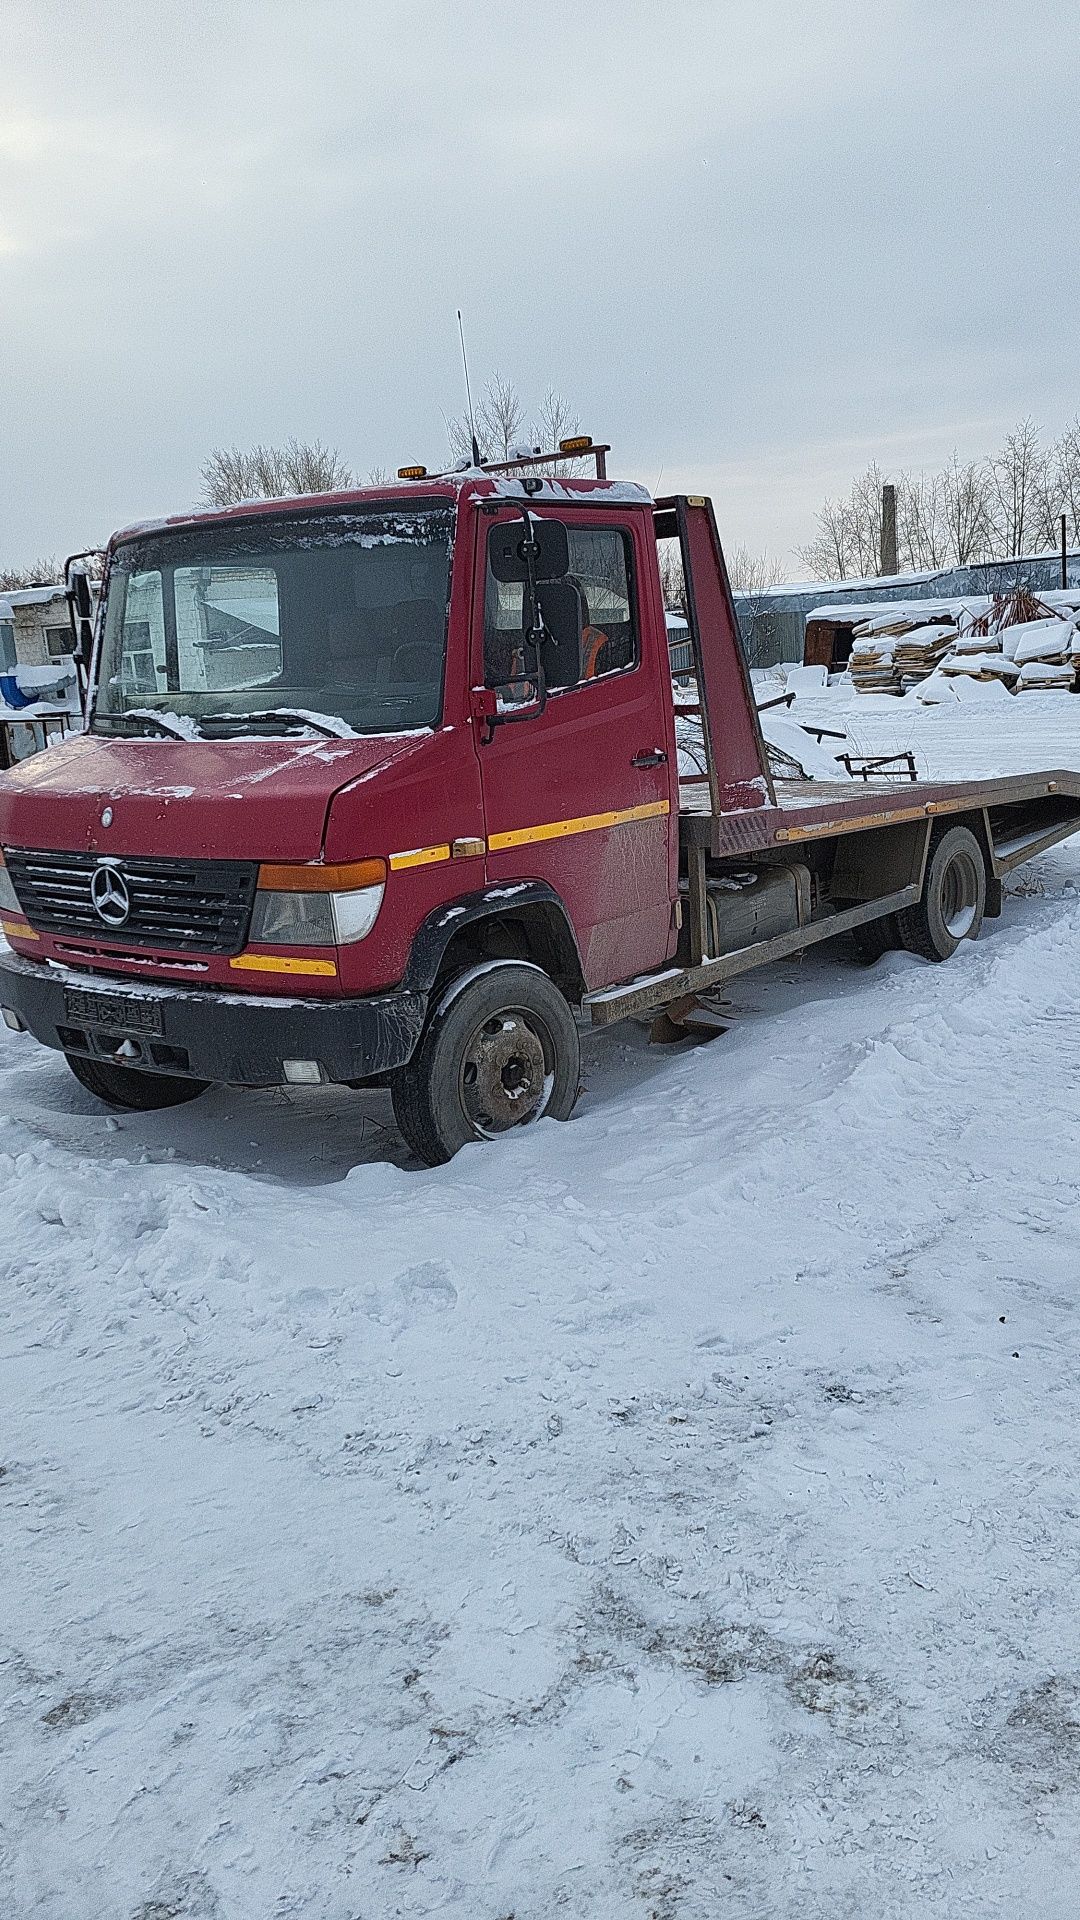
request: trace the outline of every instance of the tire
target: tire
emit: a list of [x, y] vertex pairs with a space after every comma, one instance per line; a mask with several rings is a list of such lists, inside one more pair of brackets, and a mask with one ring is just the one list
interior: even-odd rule
[[853, 940], [860, 956], [866, 964], [873, 964], [887, 952], [900, 948], [902, 944], [896, 914], [890, 914], [859, 925], [853, 931]]
[[527, 962], [490, 963], [450, 984], [430, 1017], [413, 1058], [395, 1074], [391, 1089], [395, 1118], [408, 1145], [430, 1168], [448, 1162], [467, 1142], [495, 1138], [547, 1116], [567, 1120], [577, 1100], [580, 1064], [577, 1027], [565, 998], [543, 970]]
[[976, 939], [982, 927], [986, 901], [986, 869], [981, 845], [969, 828], [961, 826], [948, 827], [941, 823], [932, 835], [922, 896], [917, 904], [901, 911], [896, 917], [901, 940], [907, 950], [936, 963], [952, 957], [963, 939]]
[[65, 1053], [67, 1064], [80, 1084], [110, 1108], [132, 1112], [160, 1110], [189, 1102], [205, 1091], [209, 1083], [183, 1077], [142, 1071]]

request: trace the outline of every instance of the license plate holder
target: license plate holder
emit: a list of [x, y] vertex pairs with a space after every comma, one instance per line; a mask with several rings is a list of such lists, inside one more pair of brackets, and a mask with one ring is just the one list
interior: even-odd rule
[[136, 1036], [160, 1037], [163, 1031], [161, 1002], [153, 999], [95, 990], [67, 988], [64, 995], [66, 1021], [77, 1026]]

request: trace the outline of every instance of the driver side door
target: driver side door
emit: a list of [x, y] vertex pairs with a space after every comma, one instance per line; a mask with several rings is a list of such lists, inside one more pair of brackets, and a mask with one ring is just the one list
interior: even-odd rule
[[[498, 725], [479, 751], [486, 825], [488, 884], [510, 886], [523, 880], [543, 880], [562, 898], [574, 925], [589, 989], [625, 980], [664, 963], [674, 950], [677, 848], [676, 762], [666, 640], [655, 570], [634, 517], [609, 510], [560, 508], [559, 517], [567, 526], [571, 583], [580, 599], [583, 623], [580, 680], [549, 693], [544, 711]], [[522, 587], [495, 579], [482, 538], [476, 589], [484, 647], [484, 685], [503, 683], [522, 634]], [[507, 517], [489, 523], [488, 540]]]

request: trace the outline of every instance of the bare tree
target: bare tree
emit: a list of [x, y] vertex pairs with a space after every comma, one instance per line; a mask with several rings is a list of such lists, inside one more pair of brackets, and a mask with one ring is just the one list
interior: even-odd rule
[[[496, 372], [485, 388], [474, 409], [475, 430], [482, 462], [507, 462], [523, 448], [547, 453], [556, 449], [559, 441], [580, 431], [577, 416], [562, 397], [549, 387], [531, 424], [527, 422], [526, 408], [513, 381]], [[447, 422], [447, 432], [452, 454], [457, 461], [472, 459], [472, 424], [467, 413]], [[550, 474], [569, 474], [580, 471], [587, 463], [568, 455], [557, 463], [548, 463], [543, 470]], [[530, 470], [527, 458], [521, 462], [524, 471]]]
[[989, 461], [990, 495], [993, 518], [995, 557], [1008, 559], [1023, 556], [1026, 544], [1035, 536], [1040, 517], [1039, 503], [1045, 492], [1045, 461], [1039, 446], [1038, 432], [1029, 417], [1007, 436], [1002, 448]]
[[336, 449], [329, 448], [319, 441], [299, 442], [293, 437], [282, 448], [260, 444], [248, 450], [215, 448], [201, 469], [204, 505], [227, 506], [249, 498], [274, 498], [339, 491], [354, 485], [353, 473]]
[[26, 566], [0, 569], [0, 592], [12, 591], [46, 585], [56, 585], [62, 582], [62, 565], [54, 558], [43, 558]]
[[524, 438], [524, 408], [512, 381], [495, 372], [476, 403], [472, 423], [467, 414], [446, 424], [452, 453], [458, 459], [471, 459], [472, 424], [474, 424], [482, 459], [495, 462], [509, 460], [511, 449], [518, 446]]
[[[1028, 418], [1009, 434], [1000, 450], [985, 459], [961, 462], [956, 452], [942, 472], [916, 475], [901, 473], [896, 480], [899, 556], [903, 571], [933, 570], [1012, 558], [1056, 544], [1060, 512], [1076, 518], [1080, 505], [1080, 420], [1045, 454], [1035, 425]], [[813, 539], [796, 551], [814, 577], [838, 580], [877, 573], [880, 535], [882, 472], [872, 463], [853, 483], [846, 498], [824, 501]]]
[[657, 543], [658, 561], [664, 606], [667, 611], [686, 615], [686, 598], [685, 581], [679, 542], [673, 539], [666, 539]]
[[783, 570], [779, 562], [770, 559], [767, 553], [756, 553], [739, 541], [727, 552], [726, 557], [729, 579], [733, 591], [754, 595], [760, 594], [780, 583], [783, 577]]
[[992, 540], [992, 526], [988, 495], [988, 475], [985, 461], [961, 462], [955, 450], [943, 474], [944, 515], [946, 523], [948, 561], [958, 566], [966, 566], [988, 556]]
[[1075, 540], [1080, 529], [1080, 419], [1074, 419], [1049, 450], [1039, 472], [1037, 483], [1037, 543], [1046, 548], [1057, 548], [1060, 534], [1060, 519], [1063, 514]]
[[932, 474], [916, 476], [902, 475], [897, 485], [897, 512], [900, 567], [904, 570], [930, 571], [946, 566], [949, 556], [949, 530], [945, 504], [945, 489], [943, 476]]
[[832, 500], [827, 497], [816, 517], [819, 531], [810, 542], [796, 550], [798, 556], [814, 578], [837, 581], [850, 577], [857, 569], [854, 558], [855, 544], [853, 537], [853, 509], [850, 500]]

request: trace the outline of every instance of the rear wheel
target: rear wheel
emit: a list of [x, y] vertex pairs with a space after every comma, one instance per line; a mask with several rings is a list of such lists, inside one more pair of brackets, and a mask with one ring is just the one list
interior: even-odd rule
[[189, 1102], [205, 1091], [209, 1083], [177, 1076], [140, 1071], [66, 1053], [65, 1059], [75, 1077], [86, 1089], [111, 1108], [127, 1111], [153, 1111]]
[[396, 1121], [408, 1144], [429, 1167], [445, 1163], [468, 1141], [493, 1139], [545, 1116], [568, 1119], [577, 1099], [580, 1063], [577, 1029], [570, 1008], [560, 991], [541, 969], [529, 963], [496, 964], [450, 985], [430, 1019], [413, 1058], [393, 1077], [392, 1096]]
[[943, 823], [932, 836], [922, 897], [915, 906], [902, 910], [896, 917], [902, 943], [910, 951], [935, 962], [952, 957], [963, 939], [976, 939], [981, 929], [986, 904], [986, 869], [982, 849], [974, 834], [964, 826], [947, 827]]

